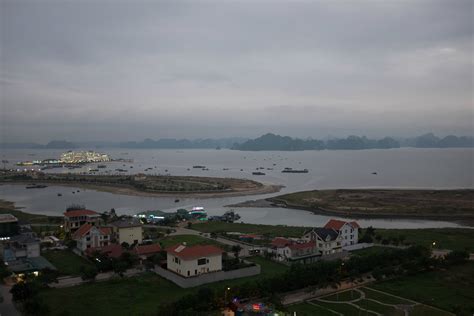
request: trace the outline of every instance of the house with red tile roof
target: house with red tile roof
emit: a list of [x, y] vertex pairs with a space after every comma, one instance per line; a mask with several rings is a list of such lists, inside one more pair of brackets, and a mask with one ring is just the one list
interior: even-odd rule
[[277, 237], [272, 240], [269, 250], [273, 255], [275, 260], [282, 262], [293, 263], [297, 262], [302, 263], [311, 263], [317, 261], [321, 255], [321, 254], [317, 249], [315, 241], [294, 240], [281, 237]]
[[224, 252], [221, 248], [211, 245], [203, 245], [187, 246], [185, 243], [172, 246], [166, 249], [167, 255], [167, 269], [184, 277], [192, 277], [207, 273], [222, 271], [222, 253]]
[[136, 255], [143, 259], [145, 259], [157, 254], [161, 252], [162, 248], [159, 244], [150, 244], [148, 245], [139, 245], [134, 248], [133, 251]]
[[90, 248], [85, 251], [85, 253], [89, 256], [93, 255], [95, 253], [93, 252], [98, 252], [110, 258], [119, 258], [124, 252], [124, 251], [121, 245], [113, 243], [109, 244], [100, 248]]
[[354, 221], [350, 222], [333, 219], [330, 219], [323, 228], [336, 230], [341, 236], [342, 244], [343, 247], [356, 244], [358, 243], [358, 230], [360, 227], [357, 222]]
[[98, 227], [93, 225], [89, 223], [85, 223], [74, 232], [71, 238], [77, 242], [77, 247], [81, 252], [85, 252], [87, 249], [96, 248], [101, 248], [110, 244], [112, 232], [111, 228], [107, 227]]
[[64, 227], [65, 231], [73, 233], [83, 225], [87, 223], [94, 225], [99, 225], [101, 222], [101, 215], [97, 212], [90, 210], [84, 209], [82, 210], [76, 210], [66, 211], [64, 214]]

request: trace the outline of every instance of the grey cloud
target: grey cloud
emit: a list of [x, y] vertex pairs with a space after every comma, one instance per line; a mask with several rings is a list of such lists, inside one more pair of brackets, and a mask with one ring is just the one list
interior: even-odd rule
[[472, 124], [473, 88], [473, 2], [460, 0], [392, 1], [238, 1], [234, 2], [206, 1], [84, 1], [72, 2], [50, 1], [6, 1], [0, 1], [0, 66], [1, 112], [4, 138], [27, 141], [31, 139], [46, 141], [60, 134], [77, 137], [77, 129], [87, 121], [89, 133], [79, 136], [114, 140], [118, 138], [139, 139], [147, 137], [253, 136], [267, 131], [292, 133], [296, 136], [321, 136], [349, 132], [358, 134], [395, 135], [411, 132], [410, 126], [417, 126], [419, 132], [430, 131], [469, 131]]

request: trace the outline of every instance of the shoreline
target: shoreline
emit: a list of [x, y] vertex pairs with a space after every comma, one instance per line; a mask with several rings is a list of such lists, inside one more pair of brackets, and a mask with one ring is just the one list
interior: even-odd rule
[[[204, 192], [182, 192], [178, 191], [174, 192], [155, 192], [141, 191], [130, 186], [108, 185], [103, 185], [79, 183], [59, 182], [37, 181], [33, 181], [36, 183], [51, 186], [76, 187], [77, 188], [93, 190], [101, 192], [105, 192], [113, 194], [143, 197], [172, 197], [195, 198], [214, 198], [227, 197], [246, 196], [276, 193], [280, 191], [284, 186], [280, 185], [268, 184], [260, 183], [262, 186], [246, 189], [233, 189], [228, 191], [214, 192], [210, 191]], [[23, 185], [33, 182], [31, 181], [17, 181], [13, 182], [1, 182], [0, 185]]]
[[249, 200], [236, 204], [226, 205], [226, 207], [239, 208], [253, 207], [258, 208], [282, 208], [307, 211], [317, 215], [335, 216], [344, 218], [365, 219], [384, 219], [388, 220], [393, 219], [395, 220], [400, 219], [426, 220], [441, 221], [446, 221], [456, 223], [474, 228], [474, 216], [470, 215], [446, 215], [424, 214], [414, 215], [416, 214], [404, 214], [382, 213], [372, 214], [374, 213], [367, 213], [359, 211], [351, 212], [347, 212], [318, 207], [313, 207], [289, 203], [286, 201], [275, 198], [253, 200]]

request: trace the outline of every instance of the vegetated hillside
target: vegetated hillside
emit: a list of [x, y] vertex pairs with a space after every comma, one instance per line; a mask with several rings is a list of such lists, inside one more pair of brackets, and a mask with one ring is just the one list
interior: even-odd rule
[[364, 136], [348, 136], [347, 138], [333, 139], [325, 141], [314, 139], [304, 139], [292, 138], [288, 136], [282, 136], [270, 133], [268, 133], [260, 137], [235, 145], [231, 148], [236, 150], [253, 151], [278, 150], [288, 151], [309, 150], [321, 150], [325, 149], [334, 150], [351, 150], [374, 149], [382, 149], [397, 148], [404, 146], [423, 148], [442, 148], [465, 147], [474, 147], [474, 138], [465, 136], [458, 137], [453, 135], [447, 136], [441, 139], [431, 134], [424, 135], [414, 138], [406, 139], [399, 141], [389, 137], [385, 137], [381, 139], [370, 139]]

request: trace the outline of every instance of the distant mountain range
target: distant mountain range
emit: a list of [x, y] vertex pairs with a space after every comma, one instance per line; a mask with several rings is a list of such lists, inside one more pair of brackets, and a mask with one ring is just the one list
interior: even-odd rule
[[249, 138], [232, 137], [234, 138], [210, 139], [198, 139], [194, 140], [182, 139], [158, 139], [160, 140], [145, 139], [144, 141], [138, 142], [133, 141], [129, 142], [71, 142], [63, 140], [54, 140], [44, 145], [35, 143], [4, 143], [0, 144], [0, 148], [21, 149], [62, 149], [91, 148], [125, 148], [148, 149], [194, 149], [201, 148], [203, 149], [230, 148], [236, 144], [245, 142]]
[[465, 136], [458, 137], [451, 135], [440, 139], [431, 133], [423, 135], [418, 137], [398, 140], [390, 137], [386, 137], [381, 139], [368, 139], [367, 137], [351, 136], [344, 138], [331, 139], [326, 141], [311, 139], [306, 140], [268, 133], [258, 138], [234, 145], [231, 149], [249, 151], [280, 150], [287, 151], [310, 150], [321, 150], [325, 149], [332, 150], [351, 150], [374, 149], [384, 149], [404, 147], [431, 148], [474, 147], [474, 138]]
[[79, 148], [124, 148], [147, 149], [209, 149], [230, 148], [235, 150], [250, 151], [280, 150], [285, 151], [314, 150], [351, 150], [374, 149], [383, 149], [405, 147], [428, 148], [437, 148], [474, 147], [474, 138], [469, 136], [456, 136], [450, 135], [443, 138], [440, 138], [431, 133], [412, 138], [400, 139], [389, 137], [378, 139], [370, 139], [364, 136], [350, 136], [346, 138], [337, 138], [325, 140], [310, 139], [302, 139], [268, 133], [255, 139], [240, 138], [202, 139], [189, 140], [187, 139], [160, 139], [158, 140], [146, 139], [140, 142], [71, 142], [63, 140], [54, 140], [44, 145], [35, 143], [4, 143], [0, 144], [0, 148], [21, 149], [62, 149], [67, 150]]

